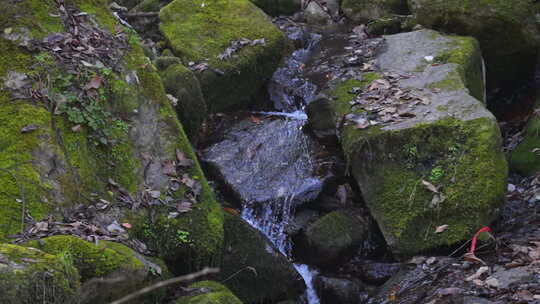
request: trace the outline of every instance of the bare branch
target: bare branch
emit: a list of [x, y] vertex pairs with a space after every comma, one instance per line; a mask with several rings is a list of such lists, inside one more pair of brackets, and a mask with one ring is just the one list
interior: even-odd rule
[[121, 16], [127, 19], [139, 18], [146, 17], [157, 17], [159, 16], [159, 12], [135, 12], [133, 13], [120, 13]]
[[207, 267], [202, 270], [197, 272], [185, 275], [162, 281], [150, 286], [141, 289], [137, 291], [127, 295], [120, 299], [112, 302], [109, 304], [122, 304], [141, 296], [154, 290], [170, 285], [182, 282], [190, 281], [202, 276], [219, 272], [219, 268], [209, 268]]

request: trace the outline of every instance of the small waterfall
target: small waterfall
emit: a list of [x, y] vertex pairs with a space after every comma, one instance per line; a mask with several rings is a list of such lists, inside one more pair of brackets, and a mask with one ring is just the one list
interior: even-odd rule
[[[258, 112], [265, 115], [281, 116], [292, 121], [296, 120], [300, 121], [297, 126], [300, 130], [307, 121], [307, 116], [304, 110], [305, 106], [316, 97], [317, 86], [301, 76], [302, 68], [309, 59], [312, 51], [323, 36], [313, 33], [307, 33], [303, 29], [288, 36], [292, 39], [304, 39], [304, 46], [291, 54], [285, 65], [275, 72], [268, 88], [270, 98], [273, 102], [277, 112]], [[299, 187], [293, 183], [289, 185], [289, 189], [277, 189], [279, 199], [262, 204], [245, 204], [242, 213], [242, 218], [252, 226], [262, 232], [277, 248], [282, 254], [290, 258], [292, 249], [292, 243], [286, 232], [286, 227], [294, 215], [295, 207], [295, 196], [287, 193], [310, 193], [304, 182], [304, 189], [294, 189]], [[304, 280], [306, 287], [305, 297], [308, 304], [321, 304], [313, 284], [313, 279], [319, 273], [305, 264], [292, 264]], [[309, 153], [305, 139], [298, 137], [297, 144], [303, 147], [305, 154]], [[314, 167], [312, 163], [307, 163], [302, 157], [302, 160], [290, 166]]]

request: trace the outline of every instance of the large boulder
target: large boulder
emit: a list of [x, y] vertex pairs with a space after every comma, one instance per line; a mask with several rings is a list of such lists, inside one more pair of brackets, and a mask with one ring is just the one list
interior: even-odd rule
[[246, 303], [266, 303], [295, 298], [301, 295], [305, 288], [304, 283], [288, 259], [270, 244], [263, 234], [253, 228], [238, 216], [225, 214], [225, 249], [221, 271], [219, 275], [221, 281], [239, 298]]
[[8, 304], [31, 303], [49, 303], [53, 304], [68, 303], [77, 303], [76, 293], [79, 287], [79, 274], [68, 255], [51, 255], [37, 249], [7, 244], [0, 244], [0, 296], [3, 303]]
[[417, 22], [429, 28], [460, 35], [472, 36], [478, 39], [487, 63], [489, 81], [496, 85], [504, 85], [523, 78], [526, 73], [534, 71], [534, 65], [529, 64], [534, 60], [540, 40], [540, 33], [536, 15], [540, 6], [532, 1], [524, 0], [508, 1], [502, 0], [481, 2], [474, 0], [408, 0], [410, 9], [415, 16]]
[[163, 8], [160, 12], [160, 28], [167, 41], [168, 45], [176, 56], [180, 57], [186, 66], [189, 62], [207, 64], [208, 68], [203, 68], [196, 74], [199, 79], [210, 111], [214, 112], [241, 106], [247, 107], [251, 99], [263, 86], [270, 77], [290, 48], [289, 42], [285, 36], [260, 9], [247, 0], [219, 0], [207, 1], [175, 0]]
[[[5, 240], [9, 235], [24, 232], [26, 236], [41, 237], [47, 223], [91, 222], [93, 231], [63, 227], [55, 233], [79, 233], [98, 238], [115, 238], [107, 227], [113, 224], [126, 223], [126, 227], [118, 229], [143, 242], [138, 248], [152, 250], [172, 263], [180, 257], [182, 262], [175, 265], [178, 272], [187, 272], [220, 259], [223, 237], [221, 208], [214, 198], [190, 144], [166, 94], [156, 69], [144, 54], [137, 35], [122, 28], [103, 0], [65, 1], [65, 7], [54, 2], [32, 1], [10, 1], [0, 19], [2, 25], [0, 67], [0, 121], [2, 125], [0, 155], [0, 182], [3, 186], [0, 192], [0, 240]], [[68, 20], [82, 11], [88, 13], [78, 15], [76, 28]], [[179, 203], [188, 211], [179, 214]], [[48, 222], [38, 222], [49, 217]]]
[[391, 15], [400, 14], [406, 14], [408, 10], [406, 0], [343, 0], [341, 6], [343, 13], [351, 20], [359, 22], [365, 22], [383, 17], [387, 17]]
[[333, 90], [336, 108], [340, 118], [340, 132], [343, 149], [369, 209], [378, 223], [387, 242], [395, 254], [403, 256], [439, 246], [451, 245], [471, 237], [474, 231], [495, 219], [503, 202], [506, 187], [507, 165], [501, 146], [501, 136], [496, 120], [483, 104], [483, 87], [480, 50], [475, 39], [464, 37], [449, 37], [430, 30], [385, 36], [385, 45], [375, 59], [374, 64], [378, 72], [364, 73], [364, 81], [350, 80], [340, 84]]
[[[83, 285], [84, 295], [82, 295], [84, 303], [105, 303], [118, 299], [150, 283], [155, 279], [159, 279], [162, 274], [166, 275], [166, 270], [124, 245], [112, 242], [102, 241], [97, 244], [89, 242], [73, 236], [54, 236], [25, 243], [24, 247], [36, 248], [46, 253], [58, 256], [65, 255], [69, 257], [80, 275], [80, 280]], [[158, 299], [160, 295], [156, 293], [152, 293], [153, 299]], [[103, 284], [99, 279], [105, 279]]]

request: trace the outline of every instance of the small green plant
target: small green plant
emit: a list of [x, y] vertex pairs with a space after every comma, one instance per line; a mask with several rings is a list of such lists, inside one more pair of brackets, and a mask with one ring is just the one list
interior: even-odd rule
[[430, 180], [436, 182], [434, 181], [438, 181], [444, 174], [444, 170], [441, 166], [437, 166], [432, 169], [429, 178]]
[[416, 146], [412, 144], [407, 144], [405, 147], [406, 150], [408, 155], [415, 158], [418, 156], [418, 150]]
[[176, 232], [176, 240], [178, 245], [191, 243], [191, 240], [189, 239], [190, 233], [187, 231], [182, 230], [178, 229]]

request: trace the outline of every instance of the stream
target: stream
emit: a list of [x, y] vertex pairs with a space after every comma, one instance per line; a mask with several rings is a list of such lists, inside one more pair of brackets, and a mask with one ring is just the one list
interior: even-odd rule
[[255, 109], [247, 114], [239, 112], [224, 116], [223, 121], [215, 130], [214, 139], [209, 142], [202, 155], [202, 159], [210, 173], [229, 197], [242, 209], [241, 216], [249, 224], [264, 234], [273, 245], [292, 262], [294, 267], [305, 282], [306, 293], [299, 299], [300, 303], [321, 304], [315, 285], [315, 279], [319, 274], [319, 269], [311, 265], [327, 258], [316, 252], [302, 241], [307, 224], [337, 207], [324, 208], [324, 197], [342, 204], [347, 192], [347, 183], [341, 151], [331, 144], [327, 145], [315, 138], [308, 125], [306, 110], [308, 104], [316, 99], [328, 81], [338, 78], [354, 78], [359, 76], [348, 62], [351, 48], [346, 47], [352, 42], [350, 28], [338, 28], [330, 33], [317, 33], [308, 27], [290, 26], [283, 30], [298, 47], [274, 74], [267, 86], [268, 100], [264, 111]]
[[[264, 112], [260, 114], [280, 116], [288, 120], [297, 120], [290, 125], [297, 130], [301, 130], [307, 122], [307, 116], [305, 110], [305, 106], [316, 97], [317, 86], [301, 76], [302, 67], [307, 63], [314, 48], [321, 39], [321, 34], [307, 33], [301, 29], [288, 35], [290, 39], [297, 40], [303, 40], [303, 47], [294, 51], [286, 61], [285, 65], [275, 72], [268, 86], [268, 94], [277, 112]], [[284, 256], [291, 257], [292, 251], [292, 242], [286, 232], [286, 227], [294, 215], [295, 201], [294, 193], [297, 193], [299, 189], [295, 185], [285, 191], [289, 192], [279, 197], [283, 198], [266, 205], [259, 211], [251, 205], [245, 206], [242, 212], [242, 218], [252, 226], [262, 232], [278, 249]], [[305, 264], [293, 263], [295, 268], [304, 280], [306, 287], [305, 299], [308, 304], [321, 304], [314, 286], [314, 277], [319, 273], [316, 269]], [[297, 136], [293, 141], [299, 145], [304, 153], [310, 153], [305, 136]], [[303, 162], [296, 162], [293, 166], [314, 167], [310, 157], [305, 157]]]
[[[205, 162], [222, 176], [225, 182], [242, 204], [242, 218], [252, 226], [262, 232], [282, 254], [292, 260], [292, 241], [287, 232], [287, 227], [293, 219], [296, 208], [314, 200], [319, 196], [327, 179], [317, 175], [317, 159], [313, 155], [315, 151], [320, 151], [322, 147], [303, 130], [307, 122], [305, 107], [317, 95], [317, 86], [302, 76], [302, 69], [308, 61], [313, 50], [321, 39], [321, 35], [308, 32], [300, 27], [286, 34], [293, 40], [301, 45], [287, 59], [283, 66], [276, 71], [268, 85], [268, 95], [275, 111], [258, 111], [251, 114], [271, 117], [256, 125], [248, 119], [244, 119], [227, 130], [223, 140], [208, 149], [204, 156]], [[305, 301], [309, 304], [319, 304], [320, 302], [314, 287], [313, 279], [318, 273], [316, 269], [305, 264], [293, 263], [294, 267], [304, 280], [306, 286]], [[238, 147], [246, 147], [246, 151], [239, 151]]]

